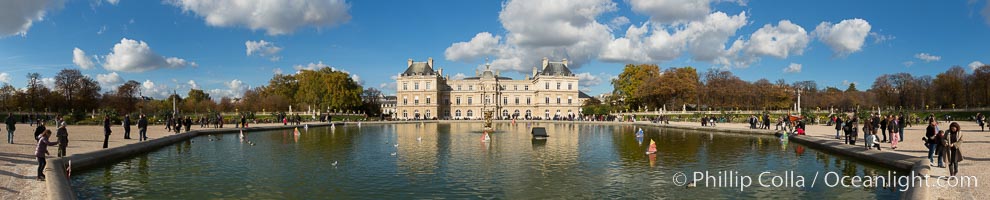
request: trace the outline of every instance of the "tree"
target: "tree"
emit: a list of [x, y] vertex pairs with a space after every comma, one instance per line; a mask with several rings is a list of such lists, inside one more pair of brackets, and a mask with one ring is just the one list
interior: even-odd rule
[[622, 99], [624, 99], [626, 109], [638, 109], [640, 106], [641, 100], [636, 98], [638, 97], [637, 93], [641, 86], [645, 81], [650, 80], [658, 76], [660, 72], [658, 65], [648, 64], [641, 64], [639, 65], [627, 64], [617, 78], [611, 81], [614, 88], [613, 93]]
[[935, 89], [939, 93], [935, 96], [936, 104], [943, 106], [945, 108], [950, 108], [951, 105], [961, 105], [965, 99], [965, 79], [967, 75], [964, 68], [957, 66], [955, 66], [950, 68], [946, 71], [937, 75], [933, 82]]
[[361, 97], [363, 104], [363, 109], [368, 116], [381, 116], [381, 104], [380, 100], [382, 96], [381, 91], [375, 88], [368, 88], [363, 91]]
[[847, 89], [846, 88], [846, 92], [858, 92], [858, 88], [857, 90], [856, 85], [855, 83], [850, 83]]

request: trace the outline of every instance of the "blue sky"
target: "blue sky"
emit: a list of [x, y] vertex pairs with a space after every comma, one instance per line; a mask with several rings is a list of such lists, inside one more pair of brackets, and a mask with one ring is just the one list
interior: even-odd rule
[[[507, 75], [522, 79], [520, 72], [529, 72], [543, 57], [571, 59], [573, 71], [580, 74], [586, 91], [593, 95], [610, 91], [609, 79], [620, 73], [625, 63], [655, 63], [663, 68], [693, 66], [703, 72], [711, 68], [730, 70], [745, 80], [814, 80], [821, 86], [843, 87], [852, 81], [865, 90], [879, 74], [906, 72], [916, 75], [934, 75], [956, 65], [968, 68], [973, 63], [990, 63], [990, 8], [985, 0], [931, 1], [812, 1], [652, 0], [465, 1], [453, 0], [405, 1], [284, 0], [225, 0], [211, 1], [189, 0], [146, 1], [124, 0], [105, 1], [91, 0], [14, 0], [0, 2], [0, 38], [0, 80], [24, 88], [27, 72], [38, 72], [48, 79], [64, 68], [81, 68], [83, 73], [100, 80], [105, 91], [130, 79], [143, 83], [146, 96], [160, 97], [174, 89], [183, 94], [190, 88], [201, 88], [216, 96], [238, 96], [244, 89], [264, 84], [276, 73], [294, 73], [301, 68], [330, 67], [349, 72], [367, 87], [384, 88], [387, 93], [394, 93], [394, 75], [404, 70], [407, 58], [422, 61], [430, 57], [451, 76], [470, 75], [488, 59]], [[249, 55], [247, 42], [257, 44]]]

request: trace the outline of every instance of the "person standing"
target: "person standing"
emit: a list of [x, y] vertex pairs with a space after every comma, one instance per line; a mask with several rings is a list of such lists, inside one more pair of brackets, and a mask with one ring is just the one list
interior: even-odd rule
[[873, 125], [873, 118], [871, 117], [872, 118], [867, 118], [867, 120], [864, 124], [863, 130], [864, 136], [864, 142], [863, 142], [866, 149], [870, 149], [872, 147], [872, 143], [873, 139], [872, 137], [874, 132]]
[[192, 121], [191, 117], [187, 116], [185, 119], [185, 131], [188, 132], [189, 132], [192, 125]]
[[148, 139], [146, 133], [147, 135], [147, 130], [148, 122], [146, 116], [143, 114], [141, 114], [138, 121], [139, 137], [139, 141], [144, 141]]
[[948, 149], [948, 157], [950, 176], [955, 176], [958, 172], [958, 163], [963, 160], [960, 149], [963, 139], [961, 133], [960, 126], [956, 122], [952, 122], [949, 127], [949, 131], [946, 136], [947, 143]]
[[981, 114], [983, 113], [977, 113], [976, 120], [981, 129], [981, 131], [985, 131], [984, 126], [985, 128], [985, 119], [984, 115]]
[[8, 115], [5, 121], [6, 126], [7, 130], [8, 142], [9, 144], [13, 144], [13, 135], [16, 128], [16, 121], [13, 116], [12, 113], [8, 113]]
[[879, 116], [882, 118], [879, 124], [882, 136], [883, 139], [879, 141], [882, 142], [888, 142], [887, 133], [887, 127], [889, 122], [889, 118], [882, 115]]
[[38, 126], [37, 125], [34, 135], [35, 140], [36, 138], [36, 142], [39, 138], [39, 134], [40, 135], [46, 130], [46, 126], [45, 128], [44, 123], [39, 121]]
[[835, 122], [834, 124], [836, 132], [835, 139], [840, 139], [840, 133], [844, 127], [842, 119], [839, 117], [835, 117]]
[[890, 128], [891, 133], [890, 131], [891, 141], [890, 139], [891, 147], [893, 150], [897, 150], [897, 146], [900, 140], [900, 137], [898, 133], [899, 129], [895, 127], [901, 126], [899, 125], [903, 122], [901, 122], [892, 116], [891, 115], [891, 120], [888, 125], [896, 128]]
[[58, 128], [56, 134], [58, 146], [58, 150], [57, 155], [59, 157], [64, 157], [66, 154], [66, 149], [68, 142], [68, 135], [65, 122], [62, 122], [58, 124]]
[[105, 136], [103, 144], [103, 148], [105, 149], [108, 148], [108, 141], [112, 131], [111, 130], [111, 121], [109, 116], [105, 116], [104, 119], [103, 123]]
[[[929, 120], [929, 125], [926, 129], [926, 134], [924, 138], [926, 147], [929, 149], [928, 154], [928, 158], [930, 162], [930, 166], [935, 166], [934, 156], [937, 150], [939, 142], [936, 140], [937, 132], [938, 134], [937, 122], [933, 120]], [[942, 166], [942, 161], [939, 159], [939, 165]]]
[[45, 175], [42, 173], [46, 165], [46, 157], [49, 153], [47, 149], [48, 146], [53, 146], [58, 144], [58, 142], [50, 142], [48, 138], [52, 135], [50, 130], [46, 130], [40, 135], [36, 148], [35, 155], [39, 163], [37, 179], [43, 181], [45, 180]]
[[904, 129], [906, 125], [908, 122], [905, 117], [903, 113], [901, 113], [901, 114], [897, 119], [897, 120], [899, 124], [896, 128], [898, 128], [899, 140], [900, 138], [899, 142], [903, 142], [904, 136]]
[[125, 116], [124, 120], [122, 124], [124, 129], [124, 139], [131, 139], [130, 135], [130, 131], [131, 121], [129, 115], [125, 115]]
[[246, 117], [243, 115], [241, 115], [240, 122], [241, 126], [239, 127], [244, 128], [248, 127], [247, 126], [247, 124]]

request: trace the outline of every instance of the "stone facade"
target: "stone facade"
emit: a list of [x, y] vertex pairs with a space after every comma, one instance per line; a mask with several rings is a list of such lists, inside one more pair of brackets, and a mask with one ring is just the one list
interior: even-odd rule
[[515, 118], [520, 119], [564, 119], [580, 116], [580, 108], [587, 96], [579, 91], [579, 80], [570, 70], [566, 59], [559, 62], [551, 62], [544, 58], [541, 66], [533, 68], [533, 72], [521, 80], [515, 80], [500, 75], [499, 71], [492, 71], [489, 66], [484, 70], [476, 71], [475, 76], [457, 80], [450, 79], [449, 75], [445, 77], [442, 69], [434, 69], [432, 57], [425, 62], [408, 61], [406, 71], [398, 76], [397, 83], [396, 104], [394, 118], [399, 119], [482, 119], [484, 111], [493, 111], [496, 118], [505, 119]]

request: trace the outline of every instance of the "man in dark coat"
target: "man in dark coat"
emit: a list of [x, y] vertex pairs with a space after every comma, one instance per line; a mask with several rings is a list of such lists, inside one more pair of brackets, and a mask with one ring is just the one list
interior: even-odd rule
[[110, 116], [105, 116], [103, 123], [105, 136], [103, 144], [103, 148], [105, 149], [108, 148], [108, 141], [112, 131], [111, 130], [111, 121], [109, 117]]
[[143, 141], [147, 140], [147, 130], [148, 122], [146, 116], [143, 114], [141, 114], [138, 122], [139, 136], [139, 141]]
[[57, 157], [64, 157], [66, 154], [66, 149], [68, 141], [68, 135], [65, 122], [61, 122], [58, 126], [57, 132], [56, 135], [58, 143], [58, 148]]
[[13, 113], [8, 113], [8, 115], [5, 121], [6, 126], [8, 135], [8, 142], [9, 144], [13, 144], [13, 135], [16, 128], [15, 123], [16, 125], [16, 121], [12, 114]]
[[131, 122], [128, 114], [127, 117], [126, 115], [123, 122], [124, 134], [124, 139], [131, 139], [130, 136], [130, 130]]

